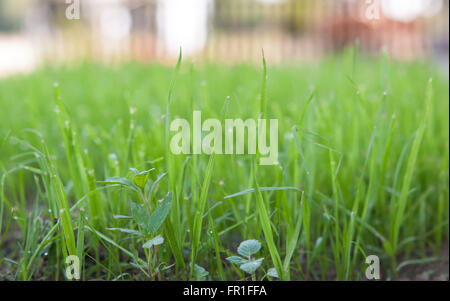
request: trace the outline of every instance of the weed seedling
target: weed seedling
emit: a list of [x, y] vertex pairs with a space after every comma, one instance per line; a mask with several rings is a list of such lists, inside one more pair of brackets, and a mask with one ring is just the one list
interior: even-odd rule
[[261, 243], [256, 240], [248, 240], [241, 242], [237, 250], [237, 251], [240, 256], [231, 256], [226, 259], [232, 263], [238, 265], [240, 269], [247, 273], [252, 275], [252, 280], [255, 281], [256, 279], [255, 275], [255, 271], [260, 267], [264, 259], [265, 258], [260, 258], [256, 259], [251, 256], [255, 254], [259, 251], [261, 247]]

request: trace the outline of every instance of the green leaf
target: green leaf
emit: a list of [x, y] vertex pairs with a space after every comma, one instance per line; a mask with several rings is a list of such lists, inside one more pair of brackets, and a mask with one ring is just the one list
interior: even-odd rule
[[259, 217], [260, 223], [262, 228], [272, 261], [276, 268], [281, 280], [285, 280], [286, 278], [283, 274], [283, 269], [281, 259], [277, 248], [274, 241], [274, 238], [271, 226], [271, 222], [268, 209], [267, 209], [261, 192], [256, 175], [256, 162], [257, 161], [253, 160], [252, 168], [254, 180], [256, 195], [256, 204], [257, 210]]
[[151, 239], [145, 243], [143, 244], [143, 248], [151, 248], [153, 246], [159, 245], [163, 243], [164, 242], [164, 238], [160, 235], [157, 236]]
[[148, 232], [152, 234], [155, 234], [158, 230], [166, 218], [170, 210], [172, 203], [172, 192], [170, 191], [164, 198], [161, 205], [157, 208], [151, 216], [150, 218]]
[[135, 175], [140, 173], [139, 172], [136, 168], [135, 168], [130, 168], [130, 169]]
[[269, 269], [267, 273], [268, 276], [275, 278], [279, 278], [278, 274], [275, 268], [273, 267]]
[[[298, 188], [294, 187], [260, 187], [260, 191], [277, 191], [294, 190], [299, 192], [303, 191]], [[230, 195], [225, 196], [224, 199], [232, 198], [250, 193], [256, 192], [254, 188], [250, 188]]]
[[115, 219], [129, 219], [133, 218], [131, 216], [119, 215], [113, 215], [112, 217]]
[[240, 265], [248, 262], [248, 260], [243, 258], [239, 256], [229, 256], [231, 257], [227, 257], [226, 260], [227, 260], [234, 264]]
[[194, 271], [195, 279], [198, 280], [202, 280], [207, 276], [209, 275], [209, 272], [207, 271], [202, 267], [196, 264], [194, 266]]
[[166, 172], [164, 173], [163, 173], [159, 175], [158, 176], [156, 180], [154, 181], [153, 182], [148, 192], [148, 197], [150, 198], [157, 184], [161, 181], [163, 177], [167, 175], [167, 172]]
[[198, 250], [200, 245], [200, 240], [202, 232], [202, 226], [203, 216], [205, 211], [207, 200], [208, 193], [214, 168], [215, 154], [212, 154], [209, 159], [200, 193], [200, 198], [199, 198], [193, 224], [192, 238], [192, 242], [191, 244], [192, 248], [191, 259], [191, 267], [195, 263], [197, 255]]
[[237, 252], [241, 255], [245, 257], [249, 257], [259, 251], [261, 247], [261, 243], [259, 241], [255, 240], [247, 240], [243, 242], [242, 241], [238, 248]]
[[99, 181], [100, 184], [119, 184], [129, 186], [133, 186], [133, 184], [128, 179], [119, 177], [110, 177], [112, 178], [107, 178], [107, 179], [103, 181]]
[[117, 177], [110, 177], [112, 178], [107, 178], [106, 180], [97, 182], [100, 183], [98, 184], [105, 185], [116, 184], [124, 186], [133, 190], [138, 191], [137, 188], [137, 186], [135, 185], [129, 180], [125, 178]]
[[133, 202], [131, 202], [131, 214], [136, 223], [147, 233], [149, 232], [150, 216], [145, 208], [144, 208], [140, 205]]
[[253, 274], [260, 266], [261, 265], [264, 258], [259, 258], [259, 259], [248, 261], [248, 262], [241, 265], [240, 268], [240, 269], [249, 274]]
[[130, 168], [131, 171], [135, 174], [133, 180], [135, 185], [141, 189], [144, 189], [145, 186], [151, 171], [155, 169], [154, 168], [144, 171], [140, 172], [136, 169], [134, 168]]
[[114, 231], [119, 231], [125, 233], [132, 234], [140, 236], [142, 236], [144, 235], [140, 232], [135, 230], [123, 228], [107, 228], [107, 230]]

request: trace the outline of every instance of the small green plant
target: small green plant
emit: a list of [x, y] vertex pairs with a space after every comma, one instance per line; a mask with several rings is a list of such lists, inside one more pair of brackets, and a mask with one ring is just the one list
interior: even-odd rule
[[240, 269], [247, 273], [252, 275], [252, 280], [255, 280], [255, 272], [261, 265], [264, 259], [265, 258], [260, 258], [256, 259], [251, 256], [255, 254], [259, 251], [261, 247], [261, 243], [256, 240], [248, 240], [241, 242], [237, 250], [237, 251], [240, 256], [231, 256], [226, 259], [232, 263], [238, 265]]
[[[159, 259], [157, 250], [157, 246], [164, 243], [164, 238], [158, 231], [169, 213], [172, 203], [172, 192], [170, 191], [163, 199], [158, 207], [151, 214], [151, 207], [145, 195], [145, 187], [149, 177], [149, 174], [153, 169], [141, 172], [134, 168], [129, 169], [134, 173], [133, 182], [130, 181], [124, 178], [110, 178], [102, 183], [116, 184], [124, 186], [138, 193], [142, 200], [144, 204], [140, 204], [133, 202], [130, 203], [131, 213], [131, 217], [138, 226], [140, 231], [126, 228], [108, 228], [108, 230], [116, 230], [125, 233], [136, 235], [141, 238], [142, 243], [142, 247], [148, 250], [147, 256], [148, 260], [148, 269], [149, 277], [152, 278], [152, 261], [151, 250], [154, 249], [158, 272], [158, 278], [161, 279], [161, 276], [159, 272]], [[145, 208], [144, 203], [147, 207], [147, 209]]]
[[279, 278], [279, 276], [275, 268], [274, 267], [270, 268], [267, 272], [267, 276], [269, 276], [273, 278]]
[[196, 264], [194, 266], [194, 272], [195, 280], [197, 281], [201, 281], [205, 280], [205, 279], [209, 274], [209, 272], [207, 270], [200, 266]]

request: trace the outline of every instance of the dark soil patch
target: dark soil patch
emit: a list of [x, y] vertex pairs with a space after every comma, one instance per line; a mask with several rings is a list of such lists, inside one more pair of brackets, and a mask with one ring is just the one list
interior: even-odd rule
[[406, 266], [400, 270], [399, 275], [399, 280], [406, 281], [410, 280], [417, 281], [449, 281], [449, 247], [448, 242], [441, 250], [440, 254], [434, 256], [430, 253], [430, 258], [434, 257], [437, 259], [434, 261], [429, 263], [417, 264], [413, 264]]

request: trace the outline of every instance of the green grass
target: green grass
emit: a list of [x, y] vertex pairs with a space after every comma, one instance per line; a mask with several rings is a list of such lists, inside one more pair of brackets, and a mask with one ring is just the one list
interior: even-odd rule
[[[72, 66], [45, 67], [27, 76], [17, 76], [0, 80], [0, 279], [65, 279], [65, 258], [69, 255], [80, 256], [82, 280], [126, 280], [133, 279], [208, 280], [266, 279], [270, 268], [283, 280], [328, 279], [351, 280], [365, 279], [365, 256], [379, 255], [383, 279], [395, 279], [405, 265], [428, 263], [439, 255], [449, 236], [449, 101], [448, 75], [442, 74], [427, 62], [391, 62], [384, 57], [367, 59], [353, 54], [356, 49], [318, 63], [294, 66], [271, 66], [269, 57], [261, 66], [248, 65], [230, 66], [193, 64], [186, 61], [175, 67], [129, 63], [112, 68], [87, 62]], [[257, 155], [173, 155], [168, 146], [170, 120], [179, 117], [191, 120], [193, 110], [201, 110], [203, 118], [277, 118], [279, 123], [279, 166], [257, 166]], [[263, 243], [257, 257], [264, 258], [260, 268], [250, 276], [225, 259], [234, 254], [241, 241], [253, 239]], [[152, 213], [167, 210], [166, 203], [171, 212], [157, 217], [158, 226], [143, 236], [138, 235]], [[135, 174], [129, 169], [150, 170], [148, 180], [142, 175], [138, 187], [133, 182]], [[164, 238], [164, 243], [144, 249], [143, 244], [158, 234]], [[143, 204], [141, 215], [131, 211], [132, 204]]]

